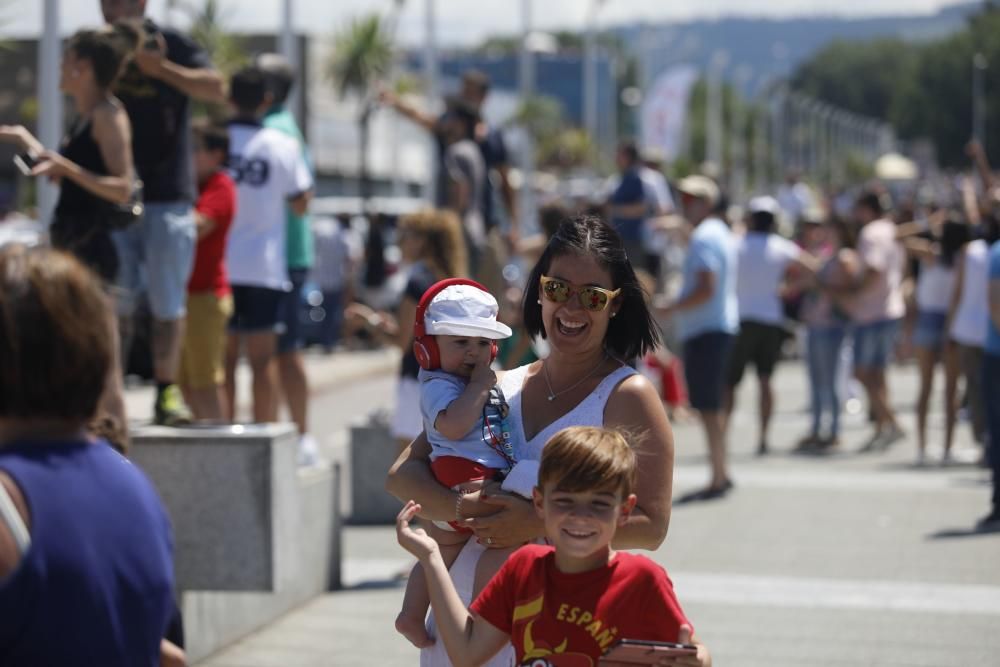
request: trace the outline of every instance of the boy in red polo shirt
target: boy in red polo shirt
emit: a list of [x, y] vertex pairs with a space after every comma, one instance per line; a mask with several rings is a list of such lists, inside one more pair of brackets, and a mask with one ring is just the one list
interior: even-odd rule
[[593, 666], [613, 644], [622, 639], [694, 643], [698, 654], [665, 658], [656, 664], [680, 667], [710, 667], [711, 660], [706, 647], [693, 638], [693, 631], [674, 595], [672, 584], [663, 568], [644, 556], [614, 551], [610, 545], [618, 526], [623, 524], [636, 504], [634, 485], [637, 456], [620, 433], [602, 428], [574, 427], [561, 430], [544, 447], [534, 499], [535, 510], [543, 521], [549, 545], [527, 545], [514, 552], [468, 610], [463, 605], [448, 574], [436, 542], [419, 529], [410, 529], [409, 522], [421, 508], [411, 500], [397, 517], [397, 537], [400, 544], [419, 559], [425, 571], [439, 634], [453, 662], [482, 665], [509, 641], [514, 645], [518, 665], [557, 667]]
[[198, 240], [194, 265], [188, 286], [187, 316], [180, 368], [179, 383], [194, 419], [222, 421], [226, 415], [224, 385], [225, 376], [224, 363], [227, 325], [234, 309], [224, 261], [228, 233], [236, 210], [236, 191], [234, 182], [225, 169], [229, 151], [229, 138], [227, 129], [196, 122], [193, 126], [195, 167], [199, 185], [199, 196], [195, 209]]

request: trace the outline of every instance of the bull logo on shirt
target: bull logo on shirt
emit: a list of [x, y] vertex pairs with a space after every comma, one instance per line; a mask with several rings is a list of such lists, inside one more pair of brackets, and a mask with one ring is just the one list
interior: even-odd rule
[[550, 646], [547, 642], [533, 639], [532, 629], [543, 608], [544, 596], [540, 596], [535, 599], [515, 607], [513, 618], [514, 624], [529, 619], [523, 633], [523, 658], [521, 663], [522, 667], [594, 667], [593, 660], [586, 654], [565, 652], [568, 646], [568, 638], [564, 638], [557, 646]]

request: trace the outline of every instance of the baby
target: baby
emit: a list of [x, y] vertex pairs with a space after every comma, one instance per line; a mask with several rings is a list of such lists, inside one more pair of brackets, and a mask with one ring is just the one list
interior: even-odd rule
[[[497, 321], [498, 303], [480, 284], [465, 279], [448, 279], [437, 283], [427, 290], [417, 307], [414, 331], [414, 353], [421, 367], [418, 377], [424, 426], [431, 449], [431, 470], [439, 482], [459, 493], [456, 499], [456, 519], [460, 518], [461, 494], [480, 489], [487, 480], [507, 480], [503, 487], [530, 499], [535, 473], [527, 463], [517, 468], [518, 474], [508, 476], [517, 463], [506, 420], [508, 407], [490, 365], [497, 353], [497, 340], [511, 336], [511, 328]], [[430, 603], [424, 571], [418, 564], [410, 574], [401, 612], [396, 621], [396, 629], [418, 647], [430, 645], [423, 621]], [[429, 531], [440, 546], [441, 555], [450, 567], [472, 532], [454, 522], [435, 522]], [[478, 563], [477, 581], [497, 570], [510, 553], [510, 549], [488, 549]], [[523, 478], [524, 484], [514, 483]]]

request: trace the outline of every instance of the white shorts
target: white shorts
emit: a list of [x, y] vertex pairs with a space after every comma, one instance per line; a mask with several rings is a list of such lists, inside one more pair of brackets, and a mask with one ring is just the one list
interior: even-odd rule
[[395, 408], [391, 426], [391, 434], [394, 438], [411, 440], [417, 437], [423, 430], [423, 420], [420, 408], [420, 396], [419, 383], [415, 378], [405, 377], [400, 377], [397, 384]]

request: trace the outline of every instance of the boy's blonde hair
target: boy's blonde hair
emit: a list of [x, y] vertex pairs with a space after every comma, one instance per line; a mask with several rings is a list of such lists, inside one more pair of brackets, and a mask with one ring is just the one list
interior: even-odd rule
[[599, 427], [570, 427], [557, 432], [544, 446], [540, 463], [538, 484], [540, 491], [552, 483], [558, 491], [574, 492], [589, 491], [609, 491], [620, 492], [623, 498], [631, 494], [635, 486], [637, 459], [635, 452], [621, 432]]

